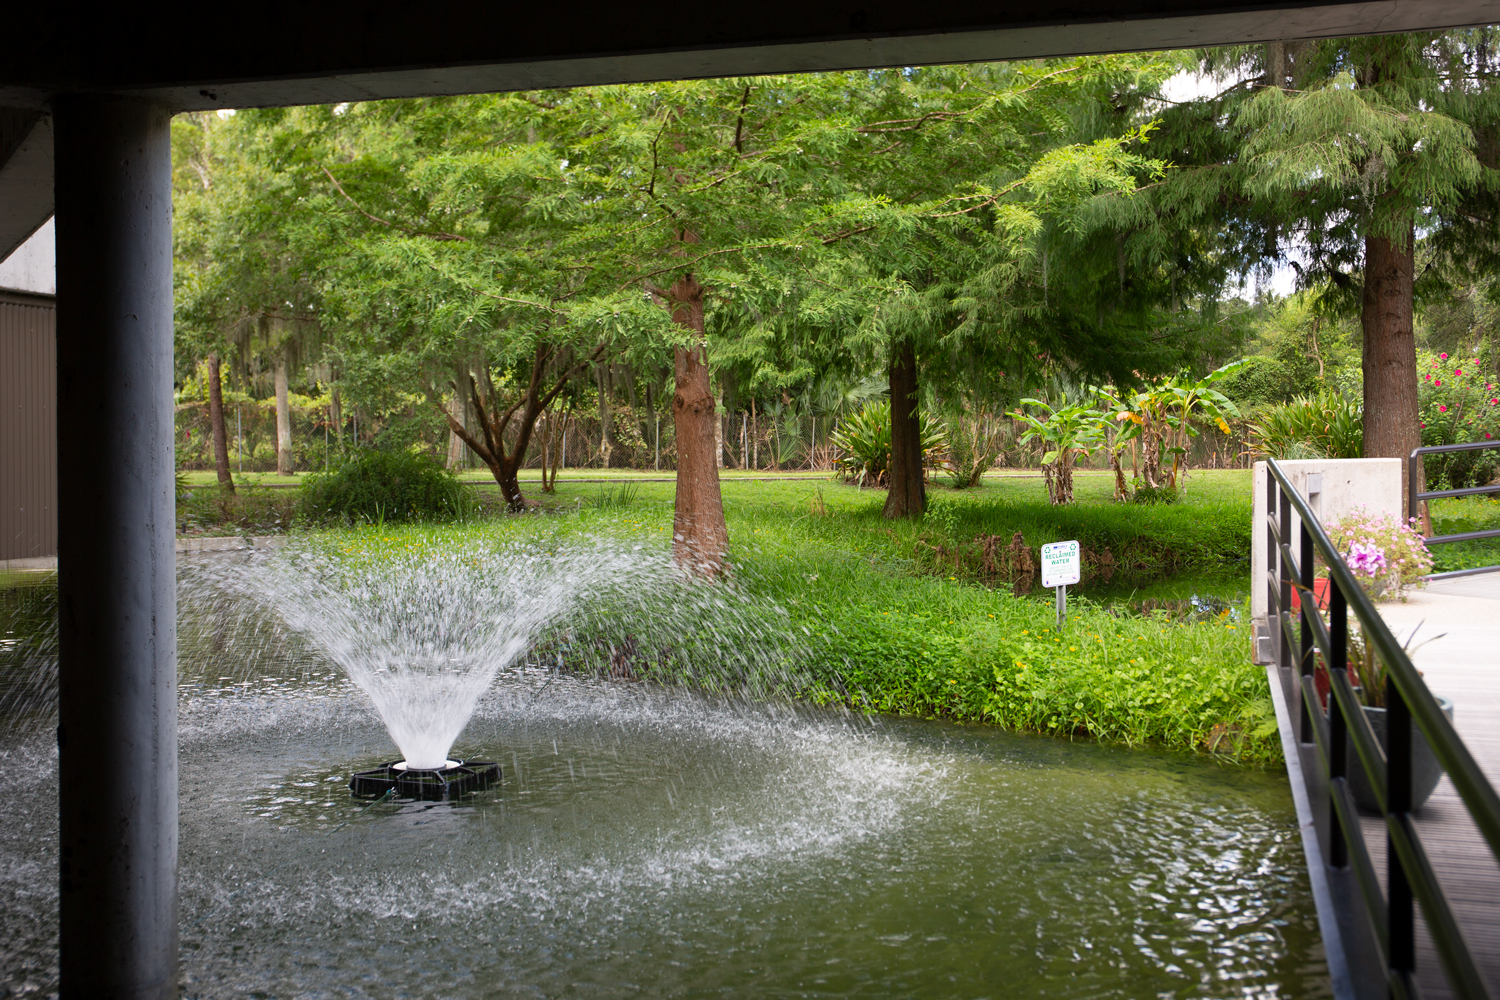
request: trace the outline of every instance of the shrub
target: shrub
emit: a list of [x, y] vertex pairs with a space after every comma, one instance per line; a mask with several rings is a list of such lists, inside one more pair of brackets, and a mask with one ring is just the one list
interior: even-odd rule
[[1396, 597], [1403, 588], [1417, 584], [1432, 568], [1432, 558], [1420, 533], [1390, 513], [1378, 517], [1362, 507], [1357, 507], [1339, 520], [1326, 525], [1329, 536], [1352, 573], [1371, 597]]
[[949, 484], [955, 489], [964, 489], [977, 486], [985, 473], [994, 463], [1000, 452], [1002, 435], [998, 427], [991, 427], [989, 421], [981, 417], [951, 419], [947, 426]]
[[177, 496], [178, 521], [185, 532], [199, 532], [211, 534], [219, 532], [258, 534], [276, 534], [284, 532], [294, 525], [298, 517], [299, 500], [295, 491], [283, 488], [255, 487], [242, 482], [232, 494], [215, 484], [187, 488]]
[[1259, 406], [1272, 405], [1286, 401], [1290, 394], [1288, 389], [1294, 385], [1294, 375], [1283, 361], [1266, 355], [1253, 355], [1246, 358], [1242, 366], [1225, 377], [1218, 388], [1226, 397], [1243, 406]]
[[1144, 483], [1137, 483], [1131, 498], [1133, 503], [1152, 504], [1168, 504], [1177, 502], [1181, 497], [1181, 492], [1168, 484], [1154, 487]]
[[[841, 478], [854, 480], [861, 485], [887, 485], [891, 447], [891, 414], [889, 400], [868, 403], [857, 413], [843, 419], [831, 438], [840, 454], [836, 464]], [[920, 415], [924, 470], [942, 463], [946, 456], [946, 437], [941, 424], [930, 416]]]
[[[1419, 357], [1418, 368], [1424, 374], [1418, 385], [1422, 442], [1424, 446], [1472, 442], [1500, 439], [1500, 385], [1487, 360], [1476, 357], [1458, 359], [1443, 353], [1435, 355], [1424, 354]], [[1500, 452], [1483, 450], [1425, 456], [1425, 470], [1429, 489], [1460, 488], [1487, 483], [1495, 474]]]
[[472, 511], [472, 501], [458, 480], [432, 458], [406, 452], [362, 451], [333, 473], [309, 475], [301, 489], [300, 504], [304, 517], [313, 522], [371, 523], [401, 521], [437, 521], [464, 518]]
[[1314, 396], [1300, 396], [1287, 403], [1264, 410], [1257, 422], [1249, 426], [1253, 448], [1275, 459], [1311, 458], [1360, 458], [1363, 452], [1362, 405], [1351, 398], [1324, 390]]

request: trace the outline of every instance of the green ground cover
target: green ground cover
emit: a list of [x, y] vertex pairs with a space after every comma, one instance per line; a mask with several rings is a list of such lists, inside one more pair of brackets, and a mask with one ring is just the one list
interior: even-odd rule
[[[1176, 505], [1112, 505], [1106, 477], [1082, 477], [1075, 507], [1049, 508], [1039, 479], [996, 479], [973, 491], [932, 490], [936, 510], [924, 521], [891, 523], [879, 517], [884, 493], [827, 482], [725, 482], [724, 495], [734, 563], [733, 587], [783, 607], [786, 618], [764, 623], [813, 646], [809, 665], [787, 688], [794, 696], [861, 709], [995, 724], [1016, 730], [1207, 752], [1257, 764], [1280, 759], [1264, 672], [1249, 662], [1249, 629], [1242, 623], [1250, 513], [1248, 473], [1195, 474], [1187, 497]], [[671, 542], [672, 484], [570, 484], [563, 480], [545, 512], [445, 526], [363, 527], [325, 536], [343, 546], [434, 544], [462, 546], [480, 536], [542, 543], [603, 536], [663, 553]], [[1020, 530], [1028, 546], [1071, 537], [1133, 559], [1112, 583], [1074, 589], [1067, 628], [1057, 632], [1051, 592], [1014, 593], [1015, 587], [933, 564], [930, 552], [979, 533], [1010, 536]], [[1161, 604], [1180, 594], [1187, 611], [1138, 611], [1142, 594]], [[1186, 598], [1216, 594], [1193, 611]]]
[[[1494, 494], [1430, 501], [1430, 510], [1434, 532], [1438, 534], [1455, 534], [1473, 531], [1500, 529], [1500, 501]], [[1431, 548], [1434, 559], [1433, 572], [1445, 572], [1500, 564], [1500, 538], [1439, 545]]]

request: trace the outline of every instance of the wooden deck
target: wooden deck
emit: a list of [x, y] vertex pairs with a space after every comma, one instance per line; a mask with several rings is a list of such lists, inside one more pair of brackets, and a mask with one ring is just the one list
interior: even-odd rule
[[[1454, 725], [1493, 784], [1500, 788], [1500, 572], [1439, 582], [1411, 594], [1406, 604], [1382, 604], [1381, 611], [1394, 634], [1414, 651], [1413, 660], [1433, 692], [1454, 702]], [[1474, 827], [1447, 777], [1419, 814], [1418, 828], [1471, 948], [1480, 961], [1492, 995], [1500, 997], [1500, 864]], [[1431, 942], [1424, 933], [1419, 948], [1419, 978], [1425, 998], [1452, 997]], [[1370, 817], [1363, 822], [1367, 841], [1383, 880], [1386, 849], [1384, 826], [1378, 818]]]

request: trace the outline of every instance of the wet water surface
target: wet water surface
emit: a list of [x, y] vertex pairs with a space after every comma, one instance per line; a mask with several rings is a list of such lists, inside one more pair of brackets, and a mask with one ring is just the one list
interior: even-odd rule
[[[1326, 979], [1289, 796], [1280, 775], [1218, 766], [1204, 759], [1015, 736], [975, 727], [716, 703], [624, 684], [596, 685], [523, 668], [501, 675], [453, 750], [503, 764], [503, 786], [456, 804], [367, 803], [349, 797], [348, 774], [396, 756], [368, 701], [331, 666], [310, 662], [252, 679], [205, 663], [183, 685], [181, 712], [181, 887], [185, 996], [410, 997], [1242, 997], [1327, 995]], [[56, 881], [55, 755], [47, 726], [12, 718], [0, 743], [0, 781], [8, 805], [0, 825], [0, 996], [55, 989]]]

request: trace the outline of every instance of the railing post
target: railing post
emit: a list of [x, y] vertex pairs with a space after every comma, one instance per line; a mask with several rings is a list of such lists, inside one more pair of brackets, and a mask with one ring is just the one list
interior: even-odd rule
[[1342, 590], [1330, 575], [1329, 581], [1331, 660], [1329, 664], [1330, 689], [1328, 710], [1330, 739], [1329, 770], [1330, 814], [1330, 863], [1333, 868], [1344, 868], [1349, 865], [1348, 848], [1338, 810], [1332, 800], [1339, 792], [1339, 783], [1346, 780], [1348, 772], [1348, 753], [1347, 721], [1332, 691], [1333, 682], [1340, 673], [1347, 673], [1348, 660], [1347, 600]]
[[1267, 589], [1266, 624], [1276, 653], [1274, 659], [1279, 663], [1281, 659], [1280, 652], [1283, 647], [1283, 639], [1279, 633], [1279, 622], [1273, 627], [1273, 616], [1279, 616], [1280, 608], [1276, 599], [1277, 587], [1273, 581], [1279, 579], [1279, 552], [1274, 534], [1270, 529], [1270, 522], [1277, 514], [1278, 485], [1268, 462], [1266, 472], [1266, 523], [1260, 526], [1265, 531], [1266, 545], [1266, 578], [1260, 582]]
[[1409, 706], [1388, 672], [1385, 684], [1387, 740], [1387, 813], [1388, 917], [1389, 938], [1387, 951], [1392, 978], [1409, 981], [1415, 970], [1414, 900], [1409, 880], [1389, 831], [1393, 818], [1403, 817], [1411, 811], [1412, 720]]
[[[1298, 566], [1301, 586], [1305, 589], [1300, 598], [1300, 639], [1299, 674], [1303, 677], [1311, 677], [1315, 671], [1315, 660], [1313, 652], [1313, 636], [1310, 616], [1318, 613], [1315, 596], [1309, 596], [1314, 584], [1314, 565], [1312, 537], [1307, 524], [1299, 517], [1299, 537]], [[1301, 715], [1301, 741], [1307, 743], [1315, 742], [1311, 713], [1318, 710], [1318, 705], [1307, 706], [1305, 693], [1302, 698], [1303, 708]], [[1299, 684], [1299, 691], [1305, 691], [1305, 686]]]

